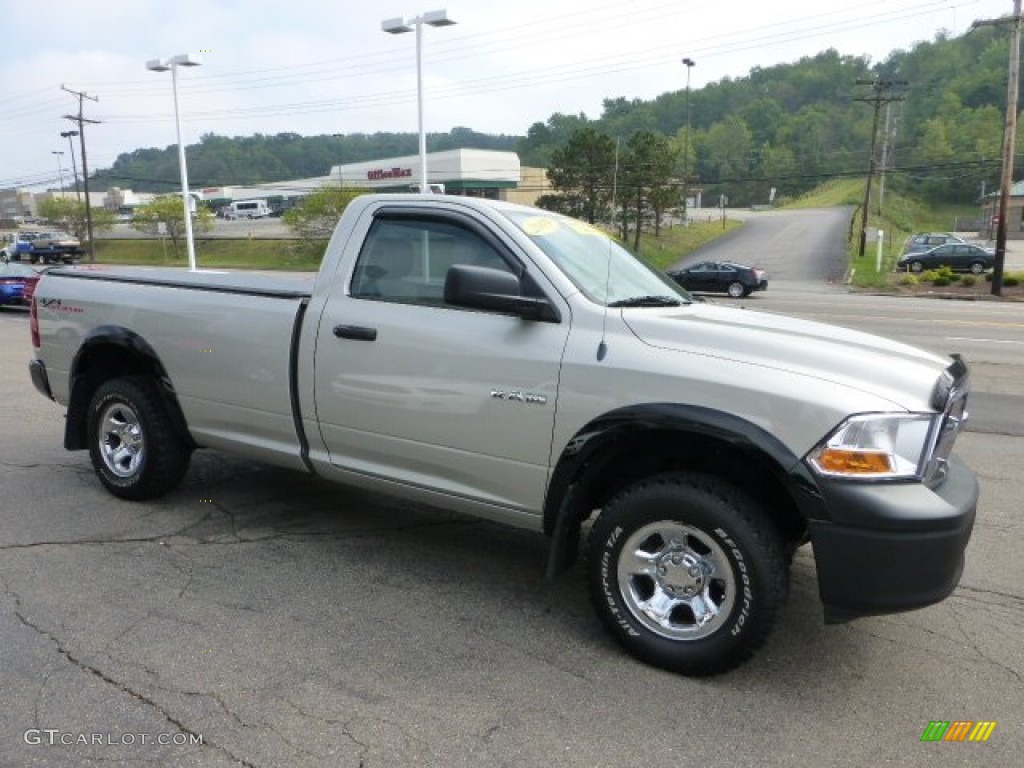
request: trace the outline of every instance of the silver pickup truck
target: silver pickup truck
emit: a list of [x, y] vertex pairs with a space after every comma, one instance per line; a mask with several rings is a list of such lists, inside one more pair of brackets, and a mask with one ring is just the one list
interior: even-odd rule
[[968, 377], [966, 364], [852, 330], [691, 300], [688, 294], [588, 224], [544, 211], [474, 198], [369, 194], [350, 203], [331, 239], [318, 274], [309, 278], [160, 269], [55, 269], [41, 279], [31, 308], [32, 380], [39, 391], [66, 408], [65, 448], [88, 449], [98, 480], [117, 496], [138, 501], [170, 492], [182, 479], [194, 449], [221, 450], [399, 496], [541, 531], [550, 537], [548, 573], [552, 578], [574, 563], [586, 527], [585, 562], [594, 609], [612, 634], [639, 659], [687, 675], [717, 674], [746, 660], [764, 642], [786, 599], [790, 558], [803, 543], [812, 544], [826, 622], [913, 609], [945, 599], [959, 581], [979, 493], [974, 475], [951, 451], [967, 413]]

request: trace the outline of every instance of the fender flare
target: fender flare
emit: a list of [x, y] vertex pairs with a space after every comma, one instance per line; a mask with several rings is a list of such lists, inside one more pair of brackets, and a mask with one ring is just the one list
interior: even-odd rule
[[580, 526], [591, 510], [580, 508], [581, 490], [602, 473], [602, 457], [615, 449], [616, 444], [643, 434], [695, 434], [711, 438], [759, 459], [782, 483], [804, 518], [827, 518], [822, 495], [814, 478], [801, 460], [771, 432], [737, 415], [701, 406], [673, 403], [644, 403], [612, 410], [590, 421], [569, 440], [555, 465], [548, 487], [543, 516], [544, 531], [551, 539], [547, 569], [547, 578], [553, 578], [568, 567], [575, 559], [578, 547]]
[[65, 430], [64, 447], [68, 450], [79, 450], [87, 447], [86, 428], [88, 417], [88, 406], [93, 393], [100, 383], [123, 372], [123, 370], [114, 371], [111, 376], [98, 376], [88, 368], [88, 361], [94, 351], [104, 347], [122, 349], [125, 361], [130, 361], [133, 372], [141, 372], [152, 376], [175, 431], [182, 437], [190, 448], [198, 447], [190, 433], [170, 378], [158, 355], [150, 344], [139, 334], [125, 327], [116, 325], [102, 325], [92, 329], [86, 334], [73, 359], [69, 376], [69, 399]]

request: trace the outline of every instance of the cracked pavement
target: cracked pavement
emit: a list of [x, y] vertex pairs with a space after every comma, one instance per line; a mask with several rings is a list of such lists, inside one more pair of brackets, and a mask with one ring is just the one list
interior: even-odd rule
[[[984, 497], [962, 584], [947, 602], [921, 611], [823, 627], [811, 551], [802, 548], [794, 559], [790, 599], [772, 639], [752, 662], [725, 677], [692, 681], [643, 666], [620, 652], [591, 614], [579, 565], [554, 585], [544, 581], [544, 537], [446, 512], [393, 501], [223, 455], [199, 452], [182, 487], [164, 499], [144, 505], [116, 500], [100, 489], [84, 454], [61, 449], [62, 410], [35, 393], [28, 379], [27, 315], [5, 311], [0, 320], [0, 578], [0, 766], [253, 766], [622, 766], [644, 764], [764, 766], [964, 766], [1017, 764], [1024, 742], [1024, 566], [1021, 559], [1024, 438], [1005, 434], [969, 433], [960, 438], [959, 451], [981, 476]], [[920, 744], [921, 732], [934, 719], [996, 720], [999, 724], [986, 744]], [[114, 744], [26, 744], [28, 729], [102, 736]], [[162, 733], [203, 743], [139, 744]]]

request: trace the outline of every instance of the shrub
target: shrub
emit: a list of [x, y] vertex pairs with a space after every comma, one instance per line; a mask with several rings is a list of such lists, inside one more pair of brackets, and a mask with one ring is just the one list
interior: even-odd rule
[[905, 274], [899, 279], [899, 284], [905, 286], [917, 286], [919, 282], [918, 278], [912, 274]]
[[1013, 274], [1009, 274], [1004, 276], [1003, 283], [1004, 287], [1014, 287], [1020, 285], [1022, 279], [1017, 275]]
[[937, 270], [927, 270], [920, 273], [919, 280], [922, 282], [934, 282], [940, 275]]
[[949, 286], [951, 282], [950, 278], [940, 275], [931, 280], [932, 284], [937, 287]]
[[967, 287], [971, 287], [975, 285], [977, 281], [976, 275], [966, 275], [961, 278], [962, 284]]

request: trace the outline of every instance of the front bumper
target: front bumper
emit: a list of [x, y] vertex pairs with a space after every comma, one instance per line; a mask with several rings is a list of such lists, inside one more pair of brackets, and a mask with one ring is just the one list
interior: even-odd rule
[[817, 567], [820, 596], [825, 608], [825, 623], [840, 623], [862, 616], [899, 612], [923, 607], [943, 600], [955, 589], [964, 568], [964, 553], [973, 528], [979, 491], [975, 475], [958, 457], [950, 455], [948, 473], [942, 483], [932, 489], [921, 483], [887, 483], [867, 484], [833, 481], [818, 483], [832, 520], [808, 520]]

